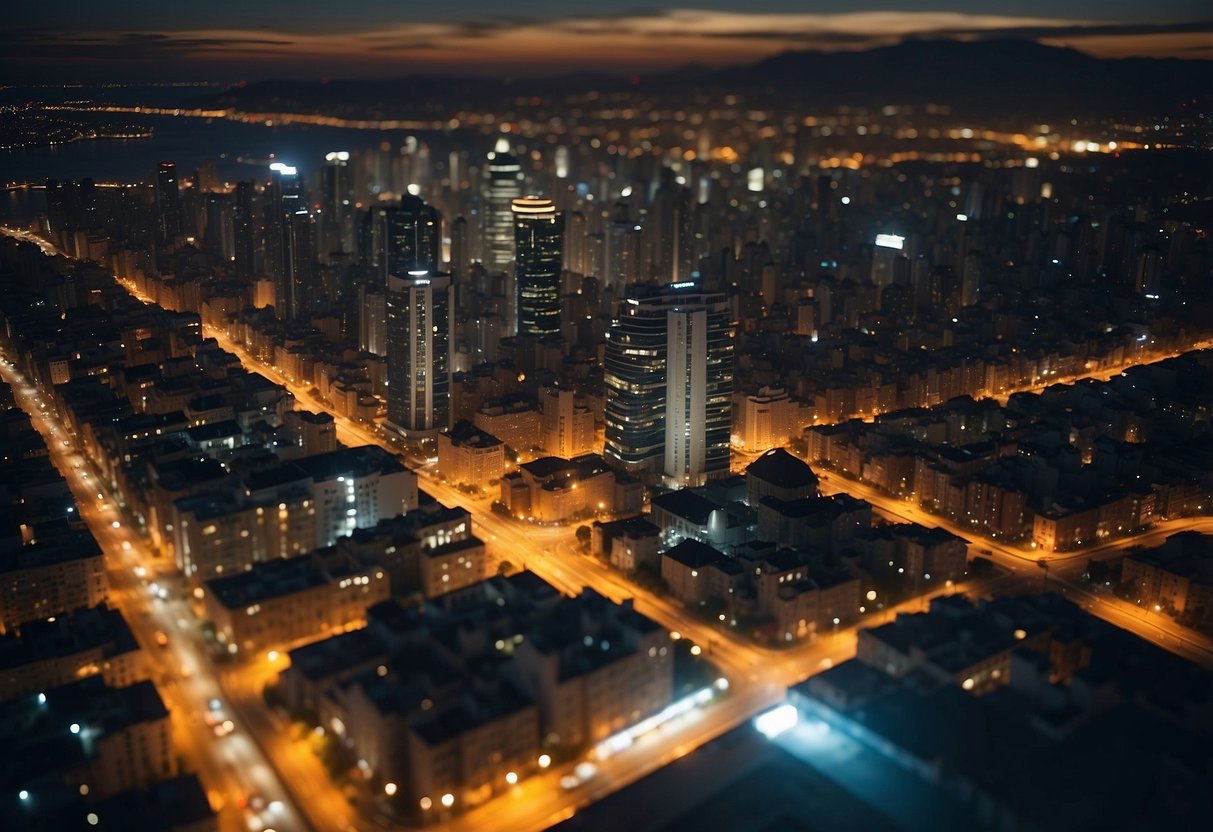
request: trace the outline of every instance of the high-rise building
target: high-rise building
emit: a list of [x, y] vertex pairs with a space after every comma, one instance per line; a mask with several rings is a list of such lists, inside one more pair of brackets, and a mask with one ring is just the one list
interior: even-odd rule
[[234, 245], [234, 269], [237, 275], [246, 279], [251, 279], [255, 272], [255, 261], [259, 224], [255, 212], [255, 184], [250, 181], [243, 181], [236, 184], [232, 224]]
[[453, 282], [459, 284], [466, 281], [471, 263], [469, 229], [468, 223], [465, 217], [459, 215], [451, 225], [450, 270]]
[[158, 165], [154, 189], [158, 239], [161, 244], [171, 243], [175, 237], [182, 232], [182, 207], [180, 191], [175, 164], [170, 162], [163, 162]]
[[353, 252], [355, 243], [354, 236], [354, 217], [352, 179], [349, 165], [351, 156], [347, 150], [326, 153], [324, 166], [321, 170], [321, 227], [322, 231], [319, 252], [326, 262], [332, 254]]
[[372, 272], [384, 281], [391, 275], [402, 276], [414, 271], [437, 272], [439, 268], [440, 220], [438, 211], [418, 197], [409, 195], [404, 197], [399, 204], [378, 204], [370, 210], [364, 221], [363, 234], [364, 257]]
[[275, 314], [280, 320], [293, 320], [310, 312], [313, 277], [314, 239], [313, 218], [308, 208], [302, 178], [295, 167], [275, 162], [271, 167], [272, 176], [266, 187], [265, 224], [265, 267], [274, 286]]
[[486, 177], [482, 232], [483, 260], [486, 269], [491, 273], [501, 273], [509, 271], [513, 263], [515, 250], [514, 221], [511, 209], [512, 201], [521, 196], [523, 173], [518, 159], [509, 153], [509, 143], [503, 138], [498, 141], [495, 151], [489, 154]]
[[612, 220], [607, 230], [604, 268], [600, 277], [606, 286], [618, 287], [630, 285], [640, 280], [641, 241], [641, 226], [631, 218], [630, 209], [626, 203], [620, 202], [615, 205]]
[[376, 262], [385, 282], [385, 298], [388, 384], [388, 421], [408, 435], [428, 435], [450, 426], [450, 353], [453, 294], [450, 275], [438, 274], [440, 223], [437, 211], [418, 197], [406, 196], [399, 206], [379, 206], [373, 210], [371, 220]]
[[[457, 320], [462, 320], [467, 316], [469, 300], [472, 294], [471, 280], [472, 274], [471, 249], [471, 229], [465, 217], [461, 215], [450, 226], [450, 253], [449, 268], [454, 296], [454, 308]], [[484, 271], [478, 265], [477, 270]]]
[[557, 212], [551, 200], [532, 196], [528, 196], [513, 200], [516, 251], [515, 270], [517, 322], [516, 331], [519, 335], [538, 337], [560, 333], [560, 298], [563, 237], [563, 216]]
[[417, 270], [400, 275], [390, 274], [387, 279], [386, 314], [388, 393], [388, 421], [407, 435], [425, 436], [450, 427], [450, 399], [451, 377], [450, 356], [453, 292], [449, 276]]
[[709, 478], [728, 474], [732, 407], [734, 327], [725, 295], [704, 293], [693, 282], [682, 282], [661, 288], [641, 284], [630, 289], [608, 334], [605, 357], [605, 383], [606, 455], [633, 472], [661, 473], [669, 483], [684, 486], [700, 485]]
[[576, 211], [566, 212], [565, 223], [565, 235], [563, 255], [563, 270], [582, 276], [589, 275], [587, 257], [587, 233], [586, 218], [583, 213]]

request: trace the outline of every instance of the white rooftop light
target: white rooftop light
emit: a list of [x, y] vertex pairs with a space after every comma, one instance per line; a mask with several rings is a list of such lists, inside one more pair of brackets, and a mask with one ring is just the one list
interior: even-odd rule
[[800, 718], [796, 707], [787, 703], [776, 707], [756, 717], [753, 722], [755, 729], [771, 740], [795, 726]]
[[904, 246], [904, 237], [896, 235], [886, 234], [877, 234], [875, 238], [875, 245], [879, 247], [884, 247], [898, 250], [902, 250]]

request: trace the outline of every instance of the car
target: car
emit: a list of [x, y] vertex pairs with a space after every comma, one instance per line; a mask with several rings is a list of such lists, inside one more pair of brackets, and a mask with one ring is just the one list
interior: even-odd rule
[[166, 633], [161, 630], [157, 630], [154, 637], [158, 646], [162, 648], [167, 647], [169, 641]]
[[233, 721], [229, 719], [217, 723], [213, 727], [213, 732], [216, 737], [224, 737], [233, 732], [235, 726]]

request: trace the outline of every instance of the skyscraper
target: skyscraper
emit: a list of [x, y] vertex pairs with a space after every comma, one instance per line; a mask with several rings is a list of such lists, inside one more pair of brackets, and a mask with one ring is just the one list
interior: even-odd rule
[[509, 143], [503, 138], [498, 141], [496, 150], [488, 155], [482, 231], [483, 261], [486, 269], [491, 273], [507, 272], [511, 268], [514, 258], [514, 232], [511, 208], [512, 201], [521, 196], [522, 170], [518, 159], [508, 153]]
[[408, 196], [397, 206], [378, 206], [371, 212], [371, 238], [376, 249], [372, 257], [385, 283], [385, 296], [389, 421], [408, 436], [428, 435], [450, 426], [450, 331], [453, 291], [449, 275], [437, 274], [441, 223], [436, 210], [418, 197]]
[[182, 232], [182, 208], [180, 191], [175, 164], [170, 162], [163, 162], [158, 165], [154, 189], [158, 240], [162, 245], [171, 243], [175, 237]]
[[556, 210], [552, 200], [531, 196], [513, 200], [515, 239], [515, 272], [517, 325], [516, 330], [519, 335], [539, 337], [560, 333], [560, 297], [564, 218]]
[[399, 205], [381, 203], [371, 209], [365, 221], [367, 225], [364, 243], [367, 247], [368, 264], [385, 281], [391, 275], [402, 276], [414, 271], [437, 272], [439, 267], [440, 219], [437, 210], [418, 197], [409, 195], [402, 198]]
[[339, 252], [348, 253], [354, 251], [354, 216], [351, 172], [349, 166], [350, 154], [347, 150], [326, 153], [324, 166], [321, 170], [321, 222], [322, 234], [319, 254], [327, 261], [330, 255]]
[[729, 473], [733, 382], [733, 330], [729, 306], [724, 295], [695, 295], [680, 296], [667, 307], [666, 411], [664, 451], [664, 473], [672, 485], [697, 486], [709, 478]]
[[703, 293], [694, 283], [684, 282], [660, 288], [648, 284], [631, 287], [608, 334], [605, 353], [606, 419], [605, 454], [633, 472], [661, 473], [671, 485], [692, 486], [728, 473], [732, 407], [734, 328], [725, 295]]
[[401, 275], [390, 274], [387, 279], [386, 304], [387, 327], [388, 420], [406, 435], [422, 436], [450, 427], [450, 324], [453, 293], [449, 275], [437, 275], [420, 269]]
[[293, 320], [310, 312], [313, 275], [312, 265], [315, 245], [312, 216], [307, 206], [302, 178], [294, 167], [275, 162], [271, 167], [272, 176], [266, 188], [265, 223], [265, 267], [274, 286], [274, 304], [276, 316], [282, 320]]
[[260, 225], [256, 218], [254, 205], [255, 185], [250, 181], [242, 181], [236, 184], [233, 215], [234, 267], [236, 274], [245, 279], [250, 279], [254, 276], [257, 233]]

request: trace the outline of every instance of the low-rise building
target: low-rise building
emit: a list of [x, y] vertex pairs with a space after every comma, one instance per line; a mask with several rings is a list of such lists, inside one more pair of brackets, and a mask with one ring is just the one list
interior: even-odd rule
[[664, 542], [668, 545], [673, 545], [684, 539], [696, 540], [724, 550], [730, 549], [749, 540], [753, 535], [756, 524], [754, 510], [739, 503], [722, 504], [691, 489], [681, 489], [653, 497], [651, 501], [651, 521], [662, 530]]
[[58, 615], [51, 620], [29, 622], [23, 625], [19, 634], [12, 632], [0, 637], [0, 701], [6, 701], [64, 685], [92, 675], [99, 675], [109, 687], [125, 687], [150, 678], [150, 663], [119, 611], [100, 606]]
[[744, 396], [740, 406], [735, 405], [734, 410], [738, 423], [735, 427], [734, 435], [739, 444], [750, 450], [761, 450], [783, 446], [800, 431], [800, 405], [789, 397], [785, 390], [778, 388], [763, 387], [754, 395]]
[[532, 402], [518, 400], [485, 403], [473, 416], [474, 425], [500, 440], [518, 454], [527, 454], [534, 448], [539, 447], [541, 439], [541, 414]]
[[585, 455], [571, 460], [548, 456], [521, 465], [520, 469], [503, 477], [501, 483], [501, 501], [509, 512], [516, 517], [544, 523], [558, 523], [601, 514], [636, 513], [642, 508], [644, 486], [632, 476], [616, 473], [599, 455]]
[[1127, 555], [1123, 562], [1121, 582], [1130, 600], [1150, 609], [1156, 605], [1163, 610], [1181, 617], [1193, 626], [1206, 627], [1213, 622], [1213, 536], [1191, 531], [1170, 535], [1162, 545]]
[[502, 477], [505, 471], [504, 443], [485, 431], [481, 430], [466, 420], [459, 420], [448, 430], [441, 431], [438, 435], [438, 470], [444, 478], [451, 482], [470, 485], [484, 490]]
[[541, 754], [580, 754], [586, 746], [657, 713], [671, 703], [673, 692], [673, 653], [664, 629], [635, 612], [630, 601], [618, 605], [590, 590], [570, 599], [528, 571], [508, 577], [496, 577], [427, 602], [423, 607], [392, 601], [370, 609], [367, 628], [291, 651], [291, 666], [282, 676], [282, 691], [293, 707], [314, 707], [322, 724], [348, 745], [379, 783], [393, 782], [405, 805], [448, 809], [456, 813], [484, 802], [545, 767]]
[[659, 571], [659, 551], [661, 547], [661, 529], [642, 516], [612, 521], [595, 521], [591, 527], [591, 553], [607, 559], [614, 568], [628, 573], [644, 566]]
[[735, 593], [745, 583], [745, 573], [740, 563], [699, 540], [686, 539], [661, 554], [661, 576], [668, 586], [670, 594], [689, 605], [700, 605], [712, 599], [726, 603], [731, 607]]
[[808, 464], [781, 448], [775, 448], [765, 452], [746, 468], [747, 502], [755, 507], [763, 497], [771, 496], [786, 501], [818, 497], [818, 479]]
[[8, 632], [28, 622], [38, 621], [66, 611], [103, 604], [107, 598], [108, 586], [103, 553], [90, 533], [71, 529], [61, 525], [48, 525], [31, 529], [24, 545], [0, 547], [0, 633]]
[[390, 597], [390, 582], [384, 568], [334, 551], [320, 551], [310, 556], [264, 562], [241, 574], [206, 581], [203, 601], [208, 619], [214, 623], [217, 640], [247, 653], [343, 631], [363, 624], [368, 608]]
[[36, 795], [40, 789], [56, 787], [64, 783], [84, 789], [91, 798], [100, 799], [150, 785], [177, 775], [177, 758], [172, 749], [169, 713], [151, 681], [144, 681], [122, 688], [108, 687], [100, 677], [96, 676], [0, 704], [0, 737], [10, 764], [0, 767], [0, 786], [15, 795], [19, 788]]

